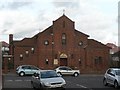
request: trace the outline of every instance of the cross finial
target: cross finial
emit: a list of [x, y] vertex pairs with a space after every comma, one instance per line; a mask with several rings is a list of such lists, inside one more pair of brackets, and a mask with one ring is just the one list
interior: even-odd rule
[[65, 15], [65, 9], [63, 9], [63, 15]]

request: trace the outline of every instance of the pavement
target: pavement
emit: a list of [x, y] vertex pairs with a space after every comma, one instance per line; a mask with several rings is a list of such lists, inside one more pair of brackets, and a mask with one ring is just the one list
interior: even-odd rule
[[3, 76], [13, 76], [17, 74], [14, 72], [9, 72], [7, 73], [2, 73]]

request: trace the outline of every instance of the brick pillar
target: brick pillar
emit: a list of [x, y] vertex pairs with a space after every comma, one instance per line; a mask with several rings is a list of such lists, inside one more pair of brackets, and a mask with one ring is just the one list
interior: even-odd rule
[[[9, 55], [11, 55], [13, 56], [9, 58], [11, 58], [10, 62], [12, 62], [13, 64], [14, 65], [14, 50], [13, 39], [13, 34], [9, 34]], [[13, 67], [14, 70], [14, 66], [13, 66]]]
[[9, 43], [10, 45], [13, 40], [13, 34], [9, 34]]
[[13, 43], [12, 45], [13, 39], [13, 34], [9, 34], [9, 53], [11, 56], [13, 51], [12, 50], [13, 46], [12, 48]]
[[8, 62], [7, 58], [4, 58], [4, 73], [8, 73]]

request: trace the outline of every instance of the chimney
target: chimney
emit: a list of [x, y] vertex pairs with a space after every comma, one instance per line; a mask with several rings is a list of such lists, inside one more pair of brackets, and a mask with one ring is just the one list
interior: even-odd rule
[[13, 41], [13, 34], [9, 34], [9, 46]]

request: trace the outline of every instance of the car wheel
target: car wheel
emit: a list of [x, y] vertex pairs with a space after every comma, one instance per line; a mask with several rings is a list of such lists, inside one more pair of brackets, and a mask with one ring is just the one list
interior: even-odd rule
[[24, 76], [26, 74], [24, 72], [20, 72], [19, 75], [20, 76]]
[[61, 72], [56, 73], [60, 76], [62, 76]]
[[74, 73], [74, 76], [77, 77], [78, 75], [78, 73]]
[[118, 85], [118, 82], [116, 80], [114, 83], [114, 87], [116, 88], [120, 87]]
[[104, 86], [107, 86], [108, 84], [106, 78], [104, 78], [103, 81]]

